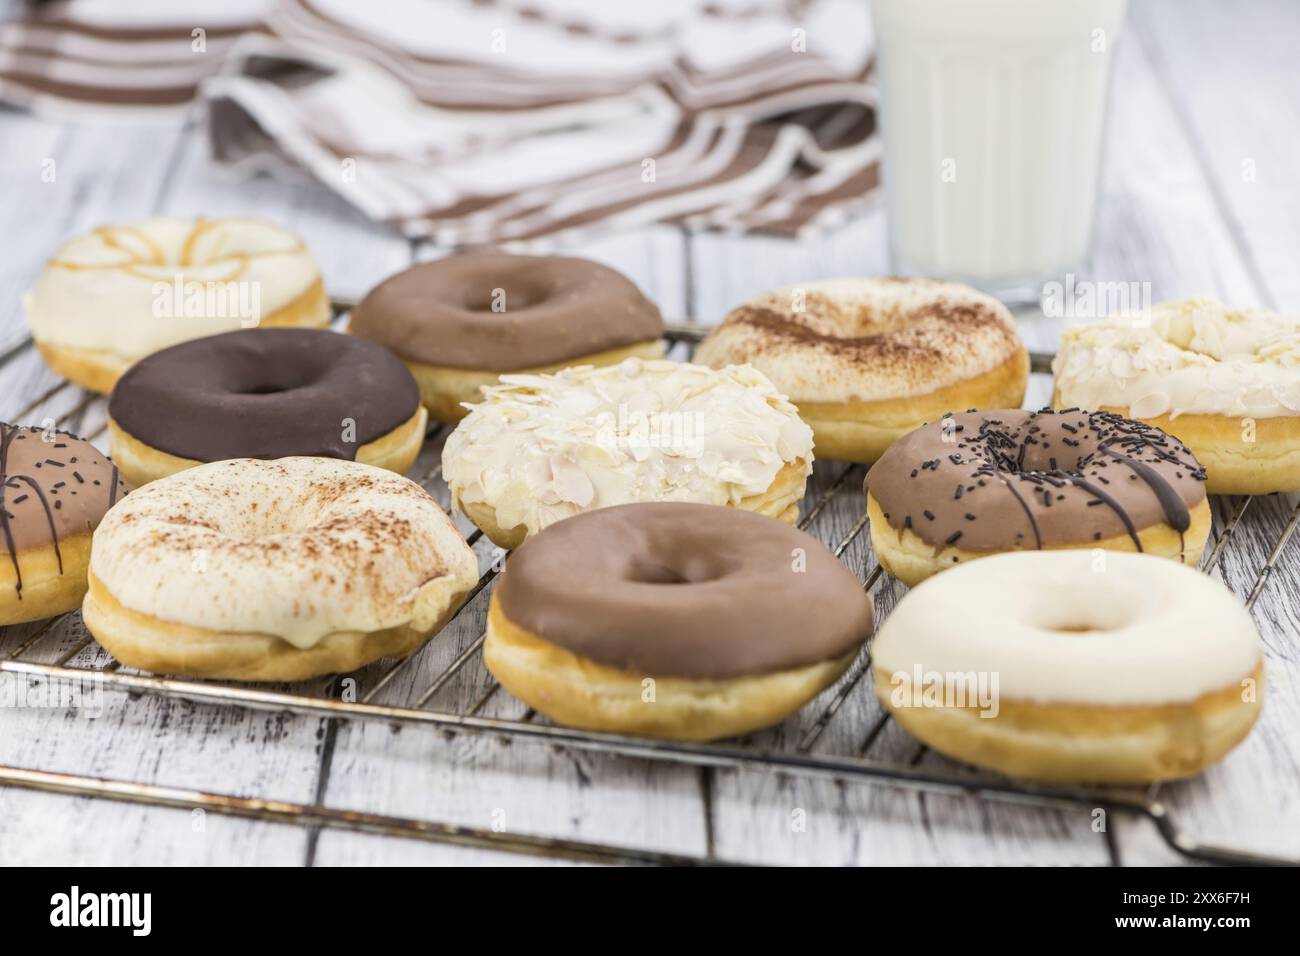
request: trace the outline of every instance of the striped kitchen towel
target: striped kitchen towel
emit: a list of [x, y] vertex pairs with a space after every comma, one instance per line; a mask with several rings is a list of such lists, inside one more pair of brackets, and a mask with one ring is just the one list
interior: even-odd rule
[[880, 154], [869, 75], [872, 41], [862, 0], [657, 0], [653, 3], [584, 0], [66, 0], [26, 5], [20, 17], [0, 26], [0, 98], [43, 112], [156, 112], [202, 105], [215, 158], [254, 171], [302, 167], [376, 219], [392, 223], [406, 234], [456, 246], [491, 244], [544, 246], [605, 229], [662, 221], [702, 228], [794, 234], [837, 222], [872, 197], [878, 187]]

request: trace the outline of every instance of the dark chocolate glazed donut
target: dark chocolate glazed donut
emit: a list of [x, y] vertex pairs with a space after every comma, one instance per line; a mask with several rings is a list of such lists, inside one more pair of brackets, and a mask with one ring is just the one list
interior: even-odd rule
[[64, 559], [60, 544], [71, 537], [92, 532], [108, 509], [129, 490], [111, 461], [91, 444], [69, 433], [0, 423], [0, 547], [6, 552], [14, 573], [16, 594], [21, 600], [23, 588], [22, 553], [52, 545], [60, 574], [64, 574]]
[[1110, 413], [1044, 409], [1038, 411], [1006, 410], [953, 414], [914, 430], [893, 444], [867, 474], [866, 489], [895, 530], [909, 530], [936, 549], [951, 546], [974, 552], [1043, 548], [1127, 535], [1141, 552], [1140, 530], [1164, 522], [1182, 535], [1191, 524], [1191, 509], [1206, 499], [1205, 472], [1187, 447], [1160, 429]]
[[643, 674], [701, 679], [723, 679], [788, 670], [835, 659], [856, 648], [871, 634], [872, 602], [855, 576], [819, 541], [783, 522], [739, 509], [693, 503], [661, 502], [623, 505], [591, 511], [559, 522], [527, 541], [511, 557], [495, 596], [509, 621], [558, 646], [602, 664]]
[[501, 372], [540, 367], [660, 338], [664, 327], [659, 311], [628, 278], [608, 267], [581, 258], [521, 256], [494, 252], [477, 252], [421, 264], [394, 275], [369, 292], [352, 312], [350, 332], [386, 346], [406, 359], [441, 367]]
[[269, 328], [240, 330], [188, 341], [149, 355], [130, 368], [117, 383], [109, 400], [109, 415], [118, 426], [143, 443], [178, 457], [205, 462], [236, 458], [272, 459], [290, 456], [316, 456], [355, 460], [358, 447], [385, 435], [412, 417], [419, 407], [418, 389], [410, 372], [396, 356], [374, 343], [325, 330]]

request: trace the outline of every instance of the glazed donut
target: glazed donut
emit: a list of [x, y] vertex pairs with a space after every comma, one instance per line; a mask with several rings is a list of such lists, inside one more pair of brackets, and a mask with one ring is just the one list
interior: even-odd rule
[[1260, 494], [1300, 490], [1300, 316], [1285, 316], [1262, 310], [1235, 310], [1209, 298], [1193, 298], [1157, 305], [1150, 316], [1115, 316], [1100, 322], [1066, 329], [1053, 366], [1055, 381], [1053, 404], [1109, 409], [1154, 425], [1186, 442], [1206, 468], [1210, 494]]
[[201, 463], [234, 458], [271, 459], [292, 456], [316, 456], [353, 460], [402, 473], [413, 464], [423, 442], [427, 414], [420, 404], [417, 386], [404, 365], [386, 349], [361, 339], [317, 329], [249, 329], [184, 342], [148, 356], [128, 370], [114, 388], [108, 404], [110, 447], [114, 459], [135, 488]]
[[150, 671], [250, 681], [289, 681], [354, 670], [379, 658], [412, 654], [448, 619], [477, 581], [477, 560], [435, 500], [412, 480], [357, 462], [295, 456], [270, 461], [237, 459], [201, 465], [149, 484], [113, 509], [95, 532], [83, 618], [92, 635], [124, 665]]
[[893, 445], [869, 471], [865, 484], [873, 549], [884, 568], [910, 586], [954, 564], [1012, 550], [1090, 548], [1140, 551], [1197, 565], [1212, 523], [1203, 470], [1187, 448], [1156, 428], [1109, 413], [1045, 409], [1035, 412], [1010, 409], [952, 415], [913, 431]]
[[813, 427], [817, 457], [867, 463], [874, 462], [902, 434], [953, 409], [1015, 407], [1023, 401], [1029, 369], [1028, 355], [1008, 310], [999, 301], [961, 285], [924, 279], [856, 278], [814, 282], [766, 293], [735, 309], [699, 346], [693, 360], [714, 367], [750, 362], [798, 407], [800, 416]]
[[408, 365], [419, 384], [422, 400], [435, 420], [453, 424], [465, 416], [464, 404], [479, 401], [482, 387], [494, 384], [502, 372], [547, 373], [575, 365], [611, 366], [629, 357], [656, 359], [663, 355], [663, 321], [657, 308], [621, 273], [592, 261], [573, 257], [522, 256], [480, 251], [421, 264], [390, 277], [366, 295], [352, 312], [349, 331], [389, 347]]
[[1249, 614], [1223, 585], [1192, 568], [1134, 553], [1106, 553], [1102, 561], [1083, 551], [1002, 554], [938, 576], [905, 596], [886, 620], [872, 646], [874, 683], [878, 697], [905, 729], [937, 751], [969, 763], [1030, 780], [1128, 784], [1188, 777], [1221, 758], [1246, 736], [1259, 715], [1265, 683], [1259, 638]]
[[245, 218], [203, 220], [156, 218], [121, 227], [104, 227], [66, 242], [54, 255], [23, 302], [34, 341], [50, 369], [89, 390], [108, 394], [121, 374], [136, 360], [170, 345], [215, 333], [254, 326], [327, 326], [331, 309], [314, 259], [301, 240], [271, 223]]
[[8, 558], [0, 564], [0, 626], [51, 617], [77, 608], [86, 592], [92, 532], [107, 512], [129, 490], [110, 460], [89, 443], [66, 432], [0, 424], [0, 543]]
[[812, 464], [812, 433], [760, 372], [745, 365], [717, 371], [693, 364], [633, 359], [606, 368], [578, 367], [552, 375], [504, 375], [452, 433], [443, 449], [443, 474], [460, 509], [499, 547], [512, 548], [552, 523], [587, 510], [640, 501], [674, 500], [733, 506], [794, 522]]
[[484, 654], [488, 670], [516, 697], [560, 723], [581, 728], [687, 740], [706, 740], [742, 734], [779, 722], [836, 680], [845, 670], [872, 629], [872, 602], [854, 575], [818, 540], [779, 521], [739, 510], [691, 503], [643, 503], [603, 509], [563, 521], [525, 543], [510, 559], [490, 604]]

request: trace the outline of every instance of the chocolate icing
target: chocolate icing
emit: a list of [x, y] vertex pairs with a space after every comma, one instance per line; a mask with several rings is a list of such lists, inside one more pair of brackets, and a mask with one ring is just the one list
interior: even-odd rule
[[[392, 431], [417, 413], [419, 390], [409, 370], [386, 349], [365, 340], [324, 330], [269, 328], [240, 330], [188, 341], [152, 354], [131, 367], [118, 382], [109, 400], [109, 415], [126, 432], [150, 446], [179, 457], [206, 462], [244, 457], [266, 459], [302, 455], [354, 460], [359, 447]], [[345, 421], [355, 421], [354, 434], [345, 434]]]
[[[437, 366], [486, 371], [515, 371], [568, 362], [577, 358], [662, 337], [664, 324], [658, 310], [627, 277], [605, 266], [581, 258], [519, 256], [493, 252], [477, 252], [421, 264], [394, 275], [369, 292], [352, 312], [350, 331], [384, 345], [407, 359]], [[495, 289], [504, 291], [504, 311], [493, 311]]]
[[639, 675], [721, 679], [778, 672], [837, 658], [861, 644], [872, 632], [872, 605], [859, 580], [817, 539], [782, 522], [744, 510], [692, 503], [661, 502], [623, 505], [588, 512], [561, 521], [528, 540], [512, 556], [494, 595], [502, 612], [513, 623], [580, 656]]
[[1044, 409], [1037, 412], [1003, 410], [950, 415], [910, 432], [891, 446], [867, 474], [866, 489], [877, 501], [893, 529], [909, 529], [937, 550], [957, 542], [963, 551], [985, 551], [1040, 548], [1128, 535], [1141, 552], [1140, 530], [1165, 522], [1181, 534], [1190, 526], [1190, 509], [1205, 499], [1205, 472], [1187, 447], [1157, 428], [1110, 413]]
[[91, 444], [64, 431], [49, 431], [0, 423], [0, 541], [14, 569], [16, 594], [22, 599], [21, 555], [25, 551], [53, 546], [59, 570], [63, 574], [62, 542], [74, 535], [91, 532], [114, 502], [129, 490], [110, 460]]

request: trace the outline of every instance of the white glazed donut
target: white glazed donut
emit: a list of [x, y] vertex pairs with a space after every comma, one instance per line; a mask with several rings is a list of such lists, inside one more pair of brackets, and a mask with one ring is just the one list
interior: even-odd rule
[[417, 649], [448, 618], [478, 579], [477, 560], [438, 503], [413, 481], [381, 469], [349, 461], [301, 457], [270, 461], [235, 459], [202, 465], [151, 483], [110, 511], [94, 534], [84, 618], [89, 631], [124, 664], [152, 671], [249, 680], [294, 680], [355, 669], [380, 657], [405, 655]]
[[1029, 779], [1132, 783], [1190, 776], [1223, 756], [1247, 734], [1259, 714], [1264, 686], [1260, 641], [1250, 615], [1226, 587], [1199, 571], [1155, 557], [1121, 552], [1049, 551], [1008, 553], [960, 566], [927, 580], [905, 596], [880, 629], [872, 651], [876, 693], [904, 727], [932, 748], [964, 761]]
[[51, 368], [85, 388], [106, 393], [135, 360], [182, 341], [256, 325], [326, 326], [331, 312], [316, 262], [302, 240], [272, 223], [248, 218], [205, 220], [154, 218], [126, 226], [100, 228], [72, 239], [58, 249], [23, 302], [34, 341]]
[[1023, 400], [1029, 369], [1028, 355], [1009, 310], [995, 299], [963, 285], [920, 278], [845, 278], [810, 282], [765, 293], [734, 309], [697, 349], [693, 360], [714, 367], [750, 362], [798, 407], [801, 417], [814, 428], [817, 457], [873, 463], [896, 438], [948, 412], [1019, 406]]
[[1210, 298], [1192, 298], [1156, 305], [1150, 316], [1118, 315], [1099, 322], [1066, 329], [1053, 366], [1055, 385], [1053, 405], [1112, 411], [1147, 422], [1183, 440], [1206, 469], [1211, 494], [1254, 494], [1300, 490], [1300, 316], [1285, 316], [1263, 310], [1232, 309]]
[[740, 507], [793, 523], [812, 467], [812, 433], [791, 404], [754, 367], [738, 366], [716, 371], [699, 365], [633, 358], [610, 367], [577, 366], [552, 375], [503, 375], [449, 437], [443, 450], [443, 473], [461, 510], [500, 547], [511, 548], [555, 521], [597, 508], [643, 501], [681, 501]]

